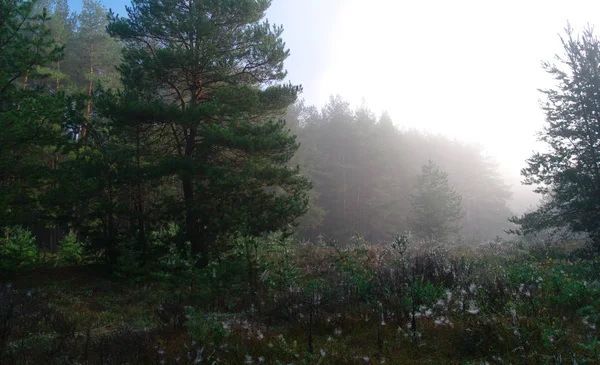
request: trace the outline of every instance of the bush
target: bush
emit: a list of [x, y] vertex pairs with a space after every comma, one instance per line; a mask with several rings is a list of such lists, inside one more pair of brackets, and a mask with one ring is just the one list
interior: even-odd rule
[[216, 313], [210, 313], [196, 312], [193, 307], [186, 307], [186, 315], [188, 319], [184, 326], [188, 328], [193, 339], [204, 346], [211, 346], [216, 349], [221, 345], [229, 333], [222, 314]]
[[191, 254], [191, 246], [189, 242], [179, 242], [179, 227], [172, 223], [166, 228], [150, 232], [148, 238], [147, 247], [143, 248], [136, 242], [132, 240], [122, 242], [118, 247], [119, 253], [114, 269], [115, 275], [120, 278], [142, 282], [150, 279], [160, 281], [178, 288], [184, 284], [189, 286], [192, 280], [194, 267], [196, 260]]
[[2, 245], [0, 245], [0, 269], [4, 271], [12, 271], [18, 269], [26, 268], [34, 266], [38, 261], [38, 249], [35, 243], [35, 238], [29, 230], [21, 227], [15, 227], [5, 229], [5, 239]]

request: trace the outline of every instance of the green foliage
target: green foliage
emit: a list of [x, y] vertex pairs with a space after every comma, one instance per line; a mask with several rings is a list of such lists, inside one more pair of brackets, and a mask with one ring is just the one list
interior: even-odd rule
[[[336, 255], [331, 256], [333, 267], [344, 275], [341, 278], [349, 280], [351, 284], [356, 286], [358, 296], [362, 299], [373, 300], [374, 280], [374, 274], [366, 263], [368, 259], [367, 254], [368, 250], [365, 245], [355, 243], [354, 247], [342, 250], [336, 248]], [[358, 236], [354, 239], [360, 239]]]
[[59, 243], [59, 248], [57, 257], [58, 263], [62, 264], [66, 264], [75, 265], [81, 262], [83, 257], [84, 248], [84, 244], [78, 240], [77, 236], [75, 232], [71, 230]]
[[106, 33], [108, 10], [98, 0], [83, 0], [81, 11], [73, 16], [74, 27], [76, 31], [70, 37], [66, 51], [66, 56], [61, 66], [68, 75], [73, 88], [87, 94], [91, 95], [94, 86], [100, 83], [107, 88], [115, 88], [119, 86], [119, 75], [116, 69], [120, 61], [120, 45]]
[[48, 93], [41, 81], [47, 76], [42, 73], [44, 67], [60, 60], [63, 49], [53, 41], [49, 25], [49, 14], [44, 10], [37, 9], [35, 1], [11, 1], [0, 3], [0, 78], [0, 128], [2, 132], [0, 139], [0, 219], [5, 225], [43, 222], [53, 207], [42, 204], [55, 177], [52, 167], [53, 163], [67, 142], [68, 130], [76, 121], [75, 101], [60, 93]]
[[252, 303], [259, 308], [263, 296], [272, 291], [285, 291], [292, 287], [300, 286], [301, 271], [297, 265], [297, 243], [293, 238], [281, 232], [275, 232], [262, 239], [257, 237], [236, 235], [224, 237], [217, 242], [228, 249], [221, 256], [210, 263], [205, 269], [201, 270], [200, 285], [208, 289], [205, 299], [209, 301], [224, 301], [226, 306], [235, 307], [238, 301], [232, 298], [237, 297], [243, 297], [245, 302]]
[[37, 264], [39, 252], [35, 242], [35, 238], [30, 231], [25, 228], [18, 226], [10, 228], [5, 228], [3, 241], [0, 247], [0, 269], [3, 271], [13, 271], [17, 269], [29, 268]]
[[218, 313], [212, 313], [198, 312], [192, 307], [187, 306], [186, 309], [187, 322], [183, 325], [188, 328], [193, 339], [204, 346], [209, 346], [214, 349], [218, 349], [219, 347], [227, 337], [229, 333], [224, 322], [227, 318]]
[[591, 29], [587, 29], [579, 36], [573, 35], [573, 31], [569, 26], [566, 30], [566, 36], [561, 38], [564, 52], [562, 57], [558, 58], [558, 64], [544, 63], [544, 68], [558, 83], [555, 88], [543, 90], [546, 99], [542, 106], [546, 116], [546, 124], [540, 135], [540, 140], [546, 144], [547, 151], [536, 153], [527, 160], [528, 166], [521, 171], [526, 184], [539, 186], [535, 191], [545, 196], [545, 202], [536, 210], [519, 217], [513, 217], [512, 221], [520, 226], [519, 234], [566, 229], [571, 232], [588, 234], [598, 242], [600, 209], [598, 202], [598, 182], [600, 175], [597, 167], [600, 160], [597, 151], [599, 141], [597, 117], [598, 96], [596, 91], [600, 82], [600, 42]]
[[[44, 295], [33, 293], [32, 303], [48, 301], [50, 310], [19, 302], [16, 308], [33, 320], [19, 321], [9, 338], [23, 347], [10, 347], [10, 353], [35, 362], [31, 356], [42, 356], [47, 346], [55, 346], [62, 342], [46, 335], [54, 331], [70, 344], [51, 352], [83, 363], [86, 341], [71, 341], [73, 328], [83, 332], [93, 322], [87, 360], [113, 358], [116, 362], [147, 363], [156, 360], [177, 363], [183, 361], [234, 363], [366, 363], [374, 358], [387, 362], [400, 358], [411, 363], [460, 361], [475, 364], [485, 361], [516, 364], [577, 359], [578, 363], [595, 363], [599, 360], [597, 333], [600, 306], [599, 261], [536, 257], [517, 250], [518, 243], [510, 242], [457, 251], [421, 247], [400, 237], [395, 245], [406, 246], [406, 250], [380, 245], [370, 245], [358, 236], [345, 249], [335, 253], [335, 247], [294, 243], [295, 249], [290, 252], [291, 267], [296, 267], [292, 286], [267, 285], [269, 274], [260, 273], [258, 281], [265, 283], [250, 287], [245, 265], [235, 276], [198, 277], [190, 291], [187, 282], [156, 283], [148, 278], [144, 283], [112, 282], [94, 278], [83, 288], [70, 283], [49, 285]], [[258, 250], [250, 258], [266, 265], [278, 258], [260, 250], [289, 239], [278, 234], [262, 239], [240, 236], [229, 242], [238, 246], [238, 254], [222, 259], [229, 262], [228, 270], [244, 263], [247, 247]], [[179, 234], [174, 225], [148, 234], [156, 241], [171, 242]], [[232, 286], [222, 285], [220, 295], [211, 294], [208, 301], [198, 300], [210, 290], [211, 281], [233, 279]], [[0, 292], [0, 315], [4, 315], [5, 303], [16, 303], [2, 285]], [[258, 299], [247, 301], [248, 288], [259, 289]], [[74, 322], [60, 320], [53, 311], [67, 312]], [[137, 344], [124, 353], [117, 350], [125, 342]], [[236, 304], [230, 307], [216, 303], [226, 299]], [[125, 335], [113, 328], [132, 327]], [[218, 268], [214, 263], [201, 272]], [[140, 342], [130, 342], [145, 333]]]
[[427, 164], [422, 167], [422, 173], [419, 177], [415, 190], [411, 197], [411, 202], [412, 210], [409, 218], [410, 226], [416, 236], [422, 239], [441, 242], [458, 234], [460, 229], [460, 222], [465, 213], [462, 203], [461, 197], [449, 183], [448, 178], [448, 174], [442, 171], [431, 159]]
[[114, 267], [114, 272], [118, 277], [139, 282], [150, 280], [157, 280], [173, 288], [178, 288], [185, 284], [190, 285], [194, 276], [194, 264], [197, 259], [192, 256], [189, 242], [179, 243], [180, 232], [177, 224], [171, 223], [166, 227], [149, 233], [146, 250], [134, 241], [124, 241], [119, 248], [120, 254]]
[[[235, 2], [194, 0], [185, 8], [175, 1], [152, 2], [134, 0], [125, 19], [111, 14], [108, 31], [117, 40], [124, 43], [123, 62], [119, 67], [125, 89], [114, 99], [106, 98], [101, 113], [107, 120], [109, 130], [126, 128], [129, 132], [124, 137], [133, 147], [131, 187], [137, 191], [134, 201], [139, 216], [146, 216], [143, 207], [145, 187], [162, 179], [182, 186], [182, 194], [175, 195], [174, 209], [163, 212], [172, 220], [182, 220], [182, 227], [191, 245], [192, 254], [200, 256], [199, 265], [204, 266], [221, 253], [215, 241], [220, 237], [238, 233], [254, 236], [280, 229], [293, 222], [306, 211], [310, 182], [286, 164], [298, 147], [294, 137], [289, 135], [284, 121], [275, 121], [301, 90], [298, 86], [279, 84], [286, 75], [282, 64], [289, 54], [281, 38], [282, 28], [262, 20], [271, 2], [248, 0]], [[145, 135], [154, 132], [162, 147], [155, 151], [148, 147]]]

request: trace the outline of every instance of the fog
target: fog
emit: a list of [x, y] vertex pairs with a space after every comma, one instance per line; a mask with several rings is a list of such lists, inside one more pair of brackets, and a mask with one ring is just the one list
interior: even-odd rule
[[539, 106], [540, 94], [537, 89], [552, 85], [552, 79], [541, 69], [541, 62], [550, 60], [561, 51], [560, 35], [568, 22], [577, 30], [595, 22], [600, 13], [600, 3], [592, 1], [526, 1], [483, 2], [477, 1], [435, 1], [421, 2], [374, 0], [369, 1], [343, 0], [275, 0], [267, 16], [271, 22], [285, 25], [283, 37], [292, 53], [286, 64], [289, 80], [304, 85], [303, 97], [307, 104], [323, 106], [331, 95], [338, 94], [355, 106], [364, 102], [377, 114], [386, 110], [399, 128], [415, 128], [482, 145], [499, 163], [507, 183], [513, 186], [514, 197], [511, 206], [517, 212], [521, 212], [538, 199], [529, 186], [520, 186], [520, 171], [531, 152], [541, 148], [535, 137], [545, 118]]
[[[544, 115], [539, 106], [540, 94], [538, 89], [552, 86], [552, 79], [542, 70], [541, 61], [551, 61], [561, 50], [560, 36], [569, 22], [576, 31], [597, 23], [600, 12], [600, 3], [587, 0], [564, 2], [539, 0], [523, 2], [512, 0], [501, 2], [457, 1], [436, 1], [420, 2], [377, 0], [364, 1], [354, 0], [274, 0], [266, 15], [270, 22], [284, 26], [283, 38], [291, 53], [285, 64], [290, 82], [304, 86], [302, 97], [307, 105], [324, 106], [332, 95], [339, 95], [356, 107], [365, 103], [377, 115], [386, 110], [396, 126], [404, 130], [415, 128], [424, 132], [440, 134], [483, 146], [486, 152], [498, 161], [499, 169], [514, 193], [510, 206], [518, 214], [537, 203], [538, 197], [529, 186], [522, 186], [520, 172], [532, 151], [543, 149], [543, 145], [536, 141], [536, 133], [543, 125]], [[125, 2], [118, 0], [104, 0], [104, 4], [118, 13], [125, 14]], [[72, 11], [78, 11], [82, 3], [70, 2]]]

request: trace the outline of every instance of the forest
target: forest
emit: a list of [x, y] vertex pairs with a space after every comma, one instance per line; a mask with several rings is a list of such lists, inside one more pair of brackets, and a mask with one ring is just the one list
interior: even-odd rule
[[124, 14], [116, 14], [99, 0], [83, 0], [81, 11], [71, 11], [67, 0], [0, 0], [0, 319], [0, 364], [600, 364], [600, 42], [591, 26], [579, 32], [567, 26], [556, 59], [541, 66], [556, 86], [539, 90], [545, 123], [537, 138], [547, 147], [530, 155], [521, 171], [524, 185], [539, 195], [539, 203], [521, 212], [512, 204], [513, 189], [483, 145], [403, 126], [386, 112], [377, 114], [365, 103], [357, 106], [334, 94], [324, 106], [308, 105], [302, 97], [303, 87], [288, 81], [285, 63], [291, 53], [283, 39], [284, 28], [265, 19], [271, 0], [131, 0]]

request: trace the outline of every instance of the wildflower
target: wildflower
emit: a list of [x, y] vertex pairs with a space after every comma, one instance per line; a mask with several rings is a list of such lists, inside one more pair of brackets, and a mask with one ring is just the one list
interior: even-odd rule
[[326, 352], [322, 349], [320, 349], [320, 353], [322, 357], [325, 357], [326, 356]]
[[257, 332], [257, 338], [260, 340], [262, 340], [264, 337], [263, 333], [259, 330]]
[[363, 360], [368, 363], [370, 360], [370, 358], [366, 356], [362, 358], [364, 359]]
[[337, 336], [341, 335], [342, 331], [340, 328], [336, 328], [334, 331], [334, 334]]
[[262, 356], [260, 356], [256, 359], [260, 362], [264, 362], [265, 358]]
[[251, 356], [247, 354], [245, 356], [245, 362], [243, 363], [248, 364], [253, 364], [252, 356]]

